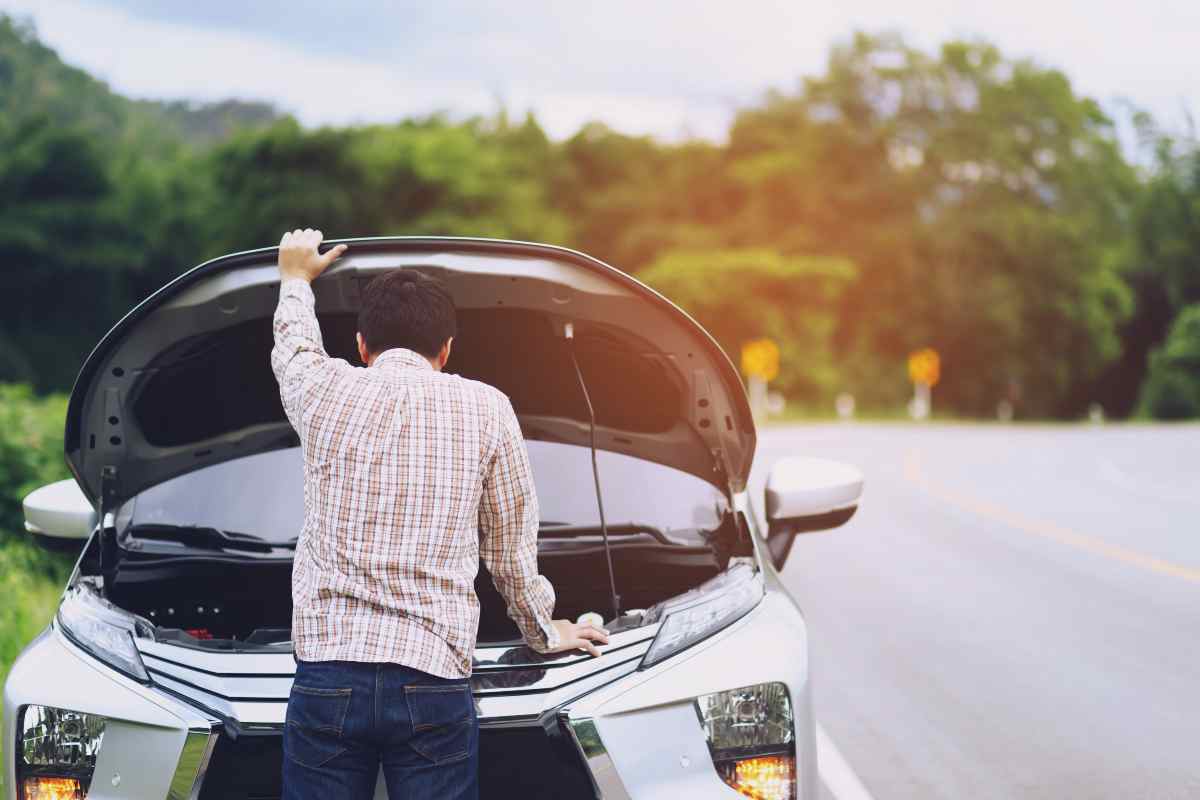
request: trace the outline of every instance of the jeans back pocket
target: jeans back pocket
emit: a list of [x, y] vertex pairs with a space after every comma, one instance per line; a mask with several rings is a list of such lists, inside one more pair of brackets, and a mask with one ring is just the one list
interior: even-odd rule
[[435, 764], [444, 764], [462, 760], [469, 757], [474, 718], [473, 701], [468, 682], [427, 685], [410, 685], [403, 687], [413, 726], [413, 735], [409, 743], [415, 751]]
[[294, 683], [289, 700], [284, 737], [284, 754], [301, 765], [312, 767], [319, 767], [347, 751], [348, 747], [343, 740], [343, 729], [352, 694], [351, 689], [306, 687]]

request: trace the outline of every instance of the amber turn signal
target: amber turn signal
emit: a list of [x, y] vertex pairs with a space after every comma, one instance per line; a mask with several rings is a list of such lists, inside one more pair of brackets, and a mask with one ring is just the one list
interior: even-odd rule
[[26, 777], [22, 783], [23, 788], [22, 800], [82, 800], [85, 796], [82, 785], [78, 779], [72, 778], [50, 777]]
[[727, 774], [723, 776], [728, 784], [744, 796], [758, 800], [786, 800], [793, 797], [796, 777], [794, 755], [787, 754], [756, 757], [735, 761], [726, 766]]

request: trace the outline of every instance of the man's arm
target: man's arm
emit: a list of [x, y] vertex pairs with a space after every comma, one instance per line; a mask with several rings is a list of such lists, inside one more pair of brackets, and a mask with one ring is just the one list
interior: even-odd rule
[[608, 632], [589, 624], [579, 625], [566, 620], [552, 620], [555, 597], [551, 583], [537, 572], [538, 504], [524, 440], [510, 402], [501, 400], [499, 443], [484, 483], [480, 506], [480, 553], [508, 607], [508, 614], [518, 626], [527, 644], [540, 652], [559, 652], [580, 648], [595, 656], [601, 655], [594, 643], [608, 644]]
[[330, 264], [345, 252], [346, 246], [341, 244], [322, 256], [316, 250], [322, 239], [322, 232], [310, 230], [285, 233], [279, 245], [280, 297], [273, 323], [274, 345], [271, 355], [272, 368], [279, 384], [282, 404], [292, 425], [299, 433], [304, 414], [304, 408], [314, 389], [323, 384], [321, 378], [331, 360], [324, 349], [320, 330], [315, 313], [314, 298], [310, 284]]

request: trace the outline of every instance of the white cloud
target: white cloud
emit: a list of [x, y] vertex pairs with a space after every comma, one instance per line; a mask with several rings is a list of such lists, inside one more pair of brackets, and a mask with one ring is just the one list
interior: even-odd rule
[[443, 109], [460, 114], [492, 112], [501, 101], [516, 114], [532, 107], [553, 135], [566, 136], [587, 120], [599, 118], [622, 130], [678, 138], [689, 133], [719, 138], [737, 106], [750, 102], [769, 87], [794, 88], [800, 75], [821, 70], [830, 45], [856, 29], [897, 29], [928, 48], [951, 36], [988, 37], [1010, 55], [1024, 55], [1065, 69], [1080, 89], [1106, 102], [1125, 97], [1178, 125], [1183, 107], [1200, 108], [1200, 53], [1192, 44], [1200, 29], [1200, 3], [1021, 0], [1000, 5], [937, 0], [913, 0], [903, 5], [877, 0], [827, 4], [763, 0], [667, 2], [615, 0], [600, 4], [521, 0], [477, 6], [453, 2], [407, 7], [381, 3], [377, 11], [358, 3], [341, 18], [338, 5], [290, 3], [276, 26], [262, 7], [208, 5], [201, 7], [144, 5], [134, 12], [85, 0], [0, 0], [0, 7], [33, 16], [41, 37], [67, 60], [108, 81], [116, 90], [136, 97], [218, 99], [232, 96], [273, 101], [309, 125], [389, 120]]
[[[597, 90], [568, 92], [533, 74], [528, 81], [512, 80], [503, 75], [483, 74], [476, 81], [448, 78], [386, 63], [308, 53], [255, 33], [188, 27], [138, 18], [124, 12], [80, 2], [31, 3], [27, 0], [6, 3], [10, 10], [33, 15], [40, 36], [70, 63], [82, 67], [118, 91], [134, 97], [209, 100], [233, 97], [270, 100], [310, 125], [385, 121], [442, 110], [462, 115], [493, 112], [502, 104], [518, 114], [533, 108], [551, 135], [567, 136], [589, 119], [602, 119], [625, 131], [651, 133], [671, 138], [691, 133], [719, 137], [728, 121], [733, 102], [694, 103], [669, 91], [614, 92]], [[500, 49], [520, 50], [516, 42], [493, 41]]]

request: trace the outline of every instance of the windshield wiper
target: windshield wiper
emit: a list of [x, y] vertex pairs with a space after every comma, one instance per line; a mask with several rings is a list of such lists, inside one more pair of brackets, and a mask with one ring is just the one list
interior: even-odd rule
[[253, 552], [268, 553], [276, 549], [295, 549], [295, 541], [273, 542], [252, 534], [222, 530], [205, 526], [142, 524], [133, 526], [128, 534], [143, 539], [153, 539], [176, 542], [195, 549], [226, 550], [239, 550]]
[[539, 537], [544, 539], [561, 538], [571, 538], [579, 536], [599, 535], [603, 536], [606, 530], [609, 536], [625, 536], [647, 534], [662, 544], [678, 544], [667, 536], [665, 532], [655, 526], [629, 522], [627, 523], [611, 523], [603, 526], [597, 525], [543, 524], [539, 529]]

